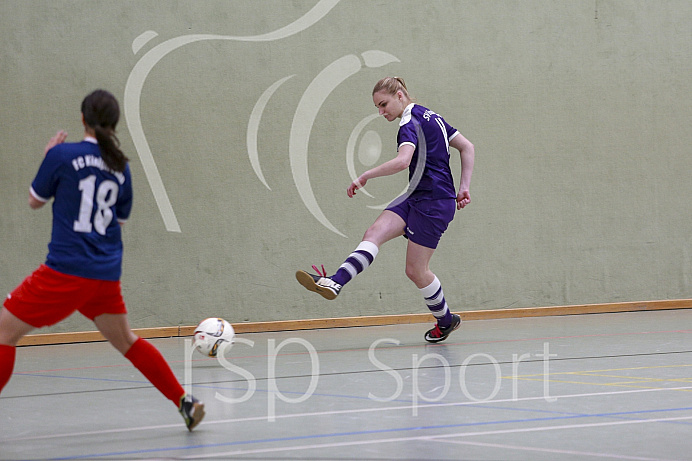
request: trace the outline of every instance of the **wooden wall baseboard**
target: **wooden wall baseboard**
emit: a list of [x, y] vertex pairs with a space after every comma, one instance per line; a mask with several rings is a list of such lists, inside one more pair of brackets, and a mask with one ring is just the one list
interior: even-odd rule
[[[614, 303], [562, 306], [504, 309], [467, 311], [457, 312], [464, 320], [483, 320], [509, 318], [628, 312], [692, 308], [692, 299], [670, 300]], [[247, 333], [335, 328], [424, 323], [433, 322], [433, 317], [428, 313], [416, 314], [388, 315], [278, 321], [255, 322], [232, 324], [237, 334]], [[28, 335], [20, 340], [18, 346], [61, 344], [100, 341], [106, 340], [98, 331], [88, 331]], [[196, 328], [192, 326], [175, 326], [133, 329], [136, 334], [144, 338], [155, 338], [191, 336]]]

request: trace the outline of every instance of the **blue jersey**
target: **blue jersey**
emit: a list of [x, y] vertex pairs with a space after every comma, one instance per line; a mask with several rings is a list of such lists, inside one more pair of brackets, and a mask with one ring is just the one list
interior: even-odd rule
[[397, 140], [398, 149], [405, 144], [413, 145], [415, 149], [409, 168], [409, 194], [413, 193], [422, 198], [438, 199], [455, 198], [457, 194], [449, 163], [449, 141], [459, 133], [456, 129], [452, 127], [438, 114], [422, 106], [415, 104], [409, 104], [402, 114]]
[[45, 202], [54, 196], [52, 236], [48, 247], [47, 266], [59, 272], [91, 279], [110, 280], [120, 280], [123, 251], [120, 224], [129, 218], [133, 196], [129, 164], [123, 173], [112, 171], [103, 161], [100, 150], [94, 138], [86, 138], [83, 142], [58, 144], [48, 151], [31, 186], [31, 193], [36, 199]]

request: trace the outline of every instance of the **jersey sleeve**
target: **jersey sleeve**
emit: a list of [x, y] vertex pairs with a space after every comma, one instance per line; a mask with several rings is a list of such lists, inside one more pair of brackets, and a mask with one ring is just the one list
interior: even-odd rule
[[456, 136], [459, 134], [457, 129], [456, 129], [450, 125], [443, 119], [444, 124], [448, 138], [448, 141], [450, 141]]
[[60, 159], [59, 150], [55, 148], [49, 150], [41, 164], [37, 173], [31, 185], [30, 191], [33, 197], [43, 202], [46, 202], [55, 195], [57, 189], [59, 177], [59, 172], [63, 165]]
[[418, 144], [418, 133], [413, 122], [410, 122], [400, 127], [397, 137], [397, 150], [405, 144], [410, 144], [415, 148]]
[[130, 169], [128, 164], [123, 174], [125, 179], [123, 184], [121, 186], [121, 194], [116, 206], [116, 215], [119, 223], [124, 224], [129, 218], [131, 212], [133, 200], [133, 190]]

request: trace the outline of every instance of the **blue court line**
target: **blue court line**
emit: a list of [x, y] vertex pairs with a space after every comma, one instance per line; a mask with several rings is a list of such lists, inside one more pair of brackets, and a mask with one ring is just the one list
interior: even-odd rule
[[[111, 382], [148, 385], [154, 388], [148, 380], [141, 381], [114, 379], [83, 377], [75, 377], [55, 375], [35, 374], [24, 373], [23, 375], [28, 376], [46, 377], [68, 379]], [[492, 405], [483, 405], [483, 401], [470, 406], [474, 407], [495, 410], [520, 411], [563, 415], [579, 417], [585, 415], [577, 413], [555, 411], [535, 409], [527, 409], [504, 407], [500, 407]], [[334, 394], [313, 393], [310, 397], [320, 397], [350, 399], [373, 401], [368, 396], [361, 396]], [[245, 392], [247, 388], [239, 388], [208, 385], [193, 384], [193, 388], [198, 388], [216, 390], [227, 390]], [[283, 391], [279, 390], [280, 394], [291, 395], [304, 395], [304, 392], [294, 391]], [[393, 402], [407, 404], [412, 404], [414, 400], [395, 399], [387, 402]], [[669, 424], [692, 425], [692, 422], [682, 421], [670, 421]], [[268, 393], [271, 391], [264, 389], [255, 389], [255, 392], [264, 393]], [[104, 389], [96, 391], [123, 390], [128, 390], [128, 388], [119, 388], [115, 389]], [[440, 404], [447, 403], [441, 401]], [[35, 396], [26, 396], [29, 397], [37, 397]]]
[[[109, 382], [147, 385], [154, 388], [148, 380], [137, 381], [133, 380], [115, 379], [84, 377], [79, 377], [41, 374], [22, 373], [23, 376], [54, 378], [80, 380]], [[547, 410], [539, 410], [510, 408], [506, 408], [494, 406], [482, 406], [483, 402], [472, 405], [477, 408], [498, 409], [502, 409], [516, 411], [523, 411], [575, 415], [579, 415], [574, 413], [564, 412], [554, 412]], [[362, 396], [335, 394], [313, 393], [309, 398], [316, 397], [337, 398], [374, 401], [367, 396]], [[245, 392], [247, 388], [226, 387], [213, 385], [193, 384], [193, 388], [209, 389], [214, 390], [227, 390]], [[395, 399], [386, 401], [407, 404], [413, 404], [413, 399]], [[285, 391], [279, 390], [280, 393], [286, 395], [304, 395], [306, 392], [294, 391]], [[108, 391], [113, 390], [117, 391], [128, 390], [128, 388], [118, 388], [114, 389], [101, 389], [96, 391]], [[269, 393], [269, 390], [256, 388], [254, 392], [265, 393]], [[688, 422], [678, 422], [674, 421], [669, 423], [688, 425], [692, 423]], [[40, 397], [40, 395], [25, 396], [28, 398]], [[440, 402], [441, 404], [446, 402]]]
[[289, 437], [250, 440], [231, 442], [182, 446], [177, 447], [148, 449], [103, 453], [98, 453], [68, 457], [51, 458], [50, 461], [59, 461], [77, 459], [85, 459], [112, 456], [121, 456], [197, 449], [206, 448], [214, 448], [247, 445], [251, 444], [280, 442], [337, 437], [359, 436], [397, 432], [412, 431], [434, 430], [467, 427], [475, 427], [499, 424], [517, 424], [535, 422], [570, 420], [582, 418], [618, 418], [629, 415], [659, 413], [692, 410], [692, 407], [675, 408], [605, 413], [589, 414], [539, 418], [520, 419], [480, 422], [396, 428], [362, 431], [342, 432]]
[[[536, 409], [526, 408], [519, 408], [496, 406], [490, 405], [474, 404], [469, 406], [473, 408], [482, 408], [490, 410], [499, 410], [521, 412], [527, 412], [576, 416], [583, 416], [587, 417], [592, 416], [587, 414], [562, 411], [556, 411]], [[660, 421], [659, 423], [687, 425], [692, 425], [692, 422], [688, 421]], [[622, 416], [610, 415], [612, 418], [624, 420], [632, 420], [633, 418], [625, 416], [625, 412]], [[666, 410], [651, 410], [654, 411], [674, 411], [677, 409], [668, 409]], [[626, 415], [630, 417], [634, 415]], [[680, 409], [684, 411], [684, 408]], [[640, 413], [639, 411], [634, 413]]]

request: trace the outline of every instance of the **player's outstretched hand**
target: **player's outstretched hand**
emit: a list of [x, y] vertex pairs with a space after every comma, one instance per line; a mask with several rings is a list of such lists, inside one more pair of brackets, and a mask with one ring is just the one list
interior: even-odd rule
[[457, 204], [457, 208], [458, 210], [463, 208], [470, 203], [470, 195], [468, 190], [464, 190], [459, 192], [456, 198]]
[[356, 195], [356, 190], [365, 186], [367, 180], [362, 178], [358, 178], [357, 180], [353, 181], [349, 187], [347, 189], [347, 195], [351, 198]]
[[65, 131], [61, 130], [60, 130], [51, 138], [45, 148], [44, 156], [52, 147], [53, 147], [58, 144], [64, 143], [67, 137], [67, 133]]

